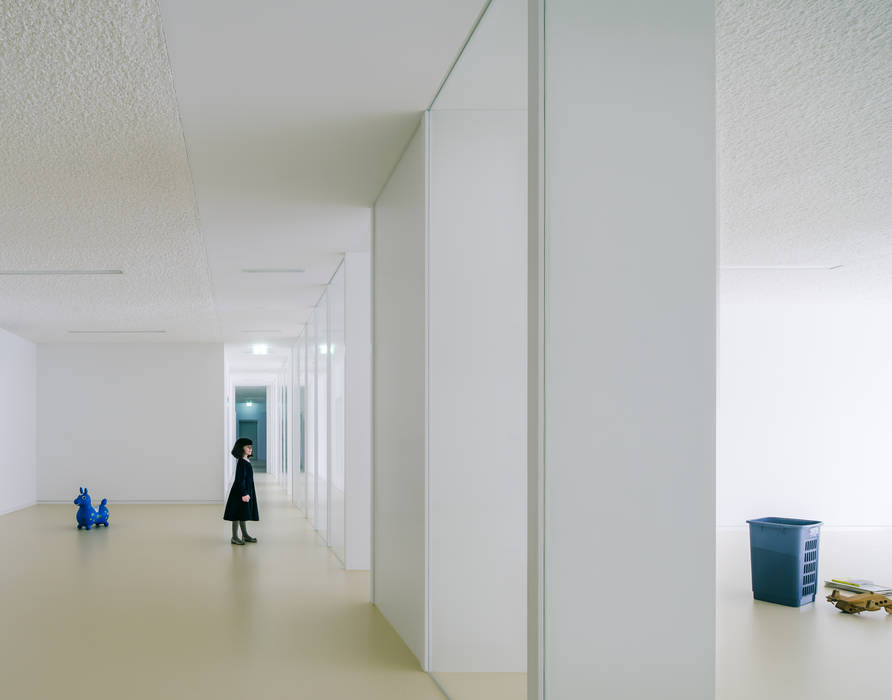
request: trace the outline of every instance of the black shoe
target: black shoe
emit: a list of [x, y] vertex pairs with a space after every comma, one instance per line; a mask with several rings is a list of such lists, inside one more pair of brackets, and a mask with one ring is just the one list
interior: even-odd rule
[[246, 534], [242, 537], [244, 537], [244, 541], [248, 543], [255, 543], [258, 541], [257, 538], [253, 537], [249, 535]]
[[235, 537], [231, 538], [231, 543], [235, 545], [243, 545], [246, 543], [241, 539], [239, 539]]

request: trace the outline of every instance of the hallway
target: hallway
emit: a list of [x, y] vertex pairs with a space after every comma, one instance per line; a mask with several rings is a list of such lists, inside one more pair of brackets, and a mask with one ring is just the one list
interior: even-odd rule
[[0, 669], [5, 697], [29, 699], [115, 697], [132, 699], [191, 698], [435, 699], [444, 697], [382, 615], [368, 601], [368, 572], [345, 572], [281, 489], [265, 475], [256, 476], [261, 521], [248, 530], [260, 540], [256, 545], [232, 546], [228, 524], [221, 519], [222, 505], [111, 505], [110, 529], [77, 531], [74, 505], [40, 505], [0, 517], [5, 536], [0, 543], [0, 597], [5, 602], [0, 610]]

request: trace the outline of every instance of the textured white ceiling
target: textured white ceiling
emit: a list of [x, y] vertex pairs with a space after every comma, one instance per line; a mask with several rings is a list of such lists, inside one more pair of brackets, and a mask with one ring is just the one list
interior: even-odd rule
[[769, 294], [794, 288], [845, 295], [862, 294], [892, 296], [892, 3], [887, 0], [748, 0], [744, 2], [721, 0], [717, 3], [717, 94], [721, 259], [725, 266], [778, 266], [845, 265], [842, 269], [826, 272], [792, 270], [723, 272], [724, 285], [745, 285]]
[[[369, 208], [483, 5], [485, 0], [294, 2], [210, 0], [99, 0], [88, 2], [6, 0], [0, 6], [0, 269], [116, 268], [127, 274], [107, 277], [0, 277], [0, 326], [34, 340], [97, 340], [97, 336], [70, 336], [68, 329], [168, 330], [139, 340], [284, 341], [303, 323], [345, 250], [368, 246]], [[845, 265], [832, 272], [724, 272], [723, 285], [770, 294], [781, 291], [892, 299], [892, 123], [892, 4], [886, 0], [751, 0], [717, 3], [717, 91], [721, 253], [723, 265]], [[476, 56], [473, 41], [455, 76], [475, 65], [497, 72], [504, 56]], [[264, 277], [241, 274], [243, 267], [302, 267], [305, 274]], [[513, 0], [496, 0], [480, 31], [497, 30], [494, 20]], [[442, 107], [455, 97], [446, 86]], [[115, 335], [100, 340], [131, 340], [133, 336]]]
[[[0, 277], [0, 326], [34, 340], [116, 340], [281, 341], [296, 334], [346, 250], [369, 247], [370, 207], [482, 8], [483, 0], [272, 1], [194, 0], [92, 0], [88, 2], [7, 0], [0, 4], [0, 67], [4, 87], [0, 104], [0, 269], [123, 268], [125, 275], [105, 277]], [[71, 336], [68, 329], [165, 329], [164, 336]], [[242, 268], [303, 267], [304, 274], [246, 275]]]
[[69, 336], [69, 329], [167, 329], [166, 336], [139, 336], [143, 340], [217, 337], [218, 328], [206, 255], [196, 215], [189, 170], [156, 3], [151, 1], [35, 2], [31, 0], [5, 0], [0, 5], [0, 74], [3, 83], [0, 104], [0, 269], [121, 268], [125, 275], [102, 277], [0, 277], [0, 326], [34, 340], [97, 340], [97, 336]]

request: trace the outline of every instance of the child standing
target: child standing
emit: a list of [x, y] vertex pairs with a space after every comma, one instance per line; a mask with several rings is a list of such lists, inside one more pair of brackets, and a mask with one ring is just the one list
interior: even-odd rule
[[[234, 479], [225, 508], [223, 519], [232, 522], [232, 534], [231, 543], [235, 545], [243, 545], [247, 542], [254, 543], [258, 540], [249, 535], [246, 529], [246, 520], [259, 521], [259, 513], [254, 484], [253, 471], [249, 458], [253, 452], [253, 442], [247, 438], [238, 438], [230, 454], [238, 460]], [[238, 537], [239, 525], [241, 529], [242, 538]]]

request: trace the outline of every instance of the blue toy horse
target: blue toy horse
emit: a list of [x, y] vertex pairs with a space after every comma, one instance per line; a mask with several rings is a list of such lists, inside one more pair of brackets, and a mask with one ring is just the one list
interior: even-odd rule
[[78, 529], [84, 528], [89, 531], [94, 525], [98, 526], [101, 525], [108, 526], [109, 511], [107, 505], [107, 499], [103, 498], [98, 511], [92, 507], [91, 498], [86, 488], [80, 488], [80, 495], [74, 500], [74, 504], [79, 506], [76, 516]]

